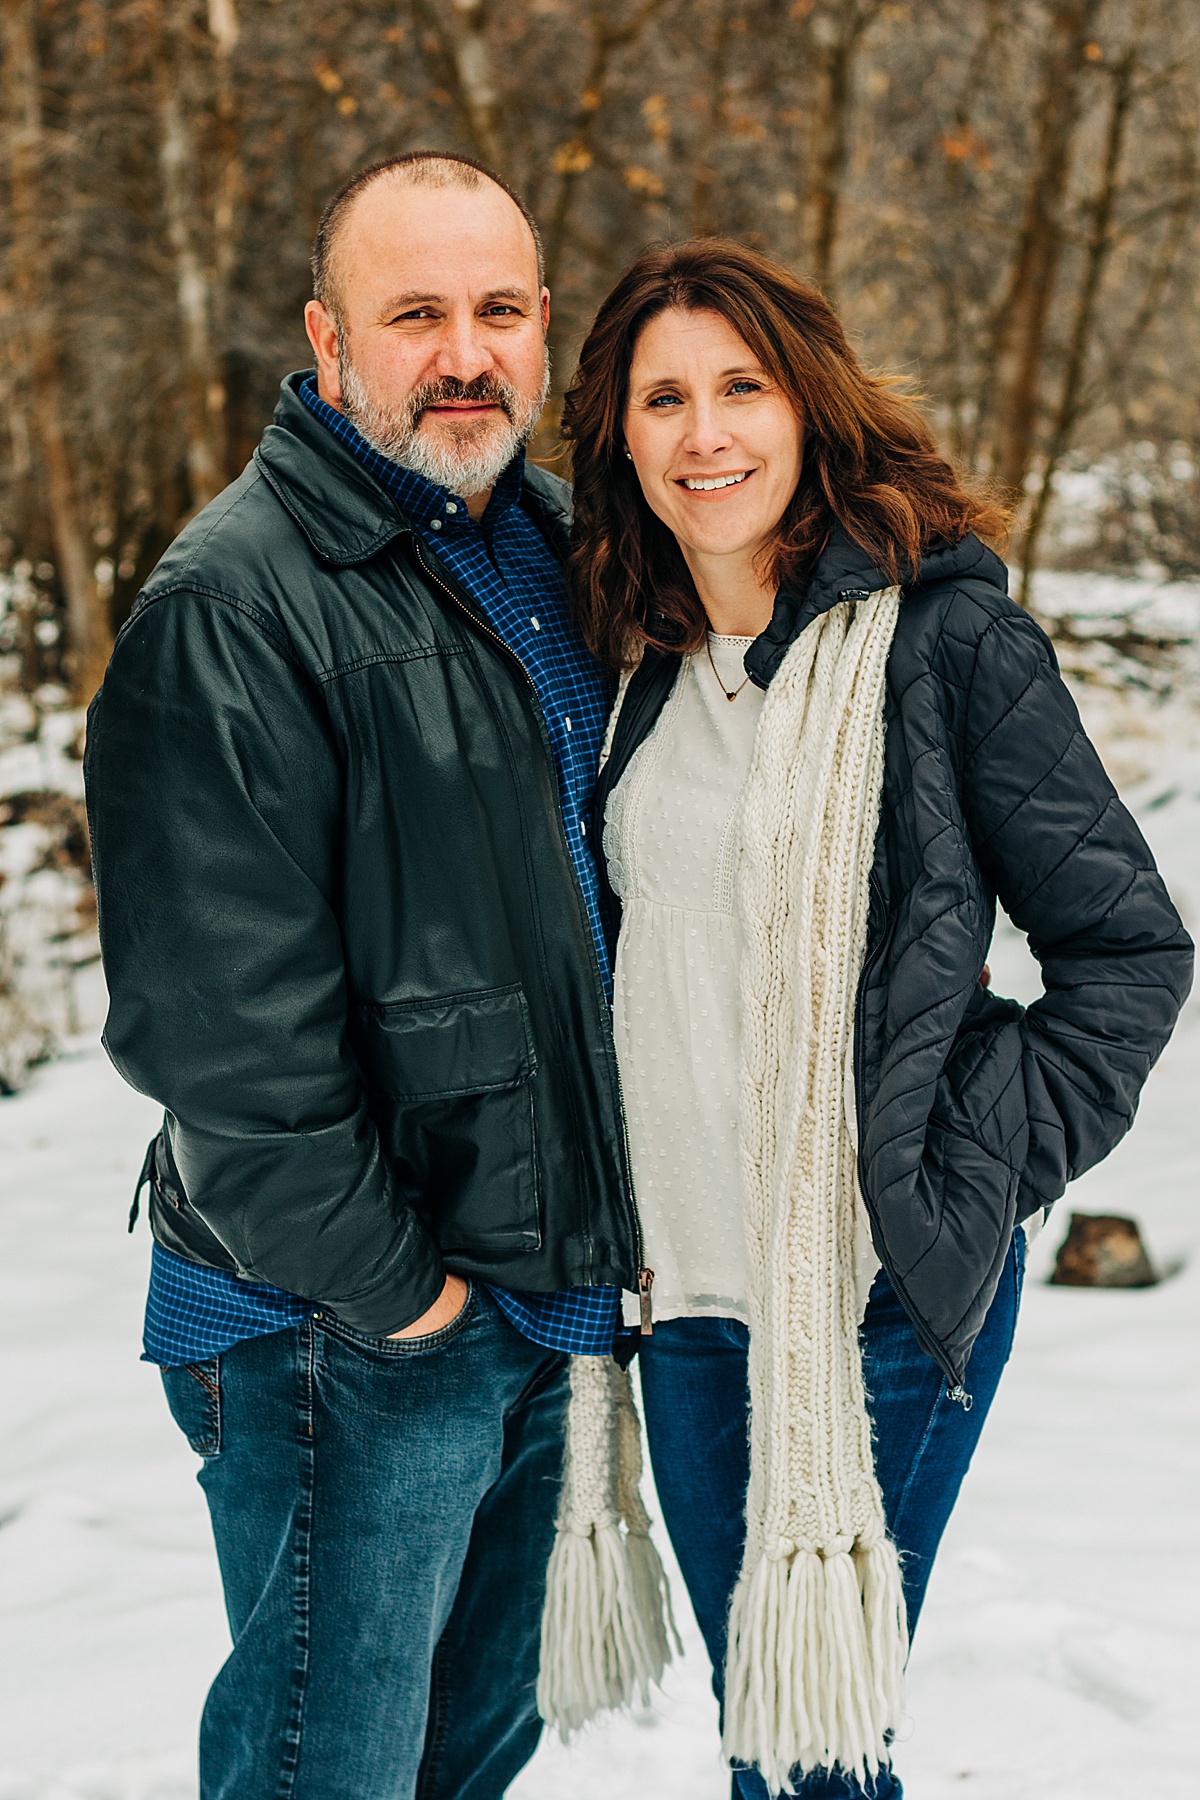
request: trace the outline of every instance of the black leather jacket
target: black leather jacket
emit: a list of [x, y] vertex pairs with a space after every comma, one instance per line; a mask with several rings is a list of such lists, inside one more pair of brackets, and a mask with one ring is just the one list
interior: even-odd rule
[[[112, 999], [104, 1041], [120, 1073], [167, 1108], [150, 1203], [155, 1236], [174, 1252], [309, 1297], [369, 1335], [402, 1329], [433, 1304], [448, 1268], [520, 1289], [545, 1291], [580, 1283], [636, 1284], [638, 1249], [608, 1011], [583, 900], [566, 846], [546, 728], [529, 678], [382, 490], [296, 397], [294, 376], [247, 472], [188, 526], [156, 569], [123, 630], [89, 720], [86, 772], [104, 961]], [[562, 549], [568, 509], [566, 485], [530, 466], [527, 497], [549, 542]]]
[[[1166, 1043], [1192, 980], [1192, 947], [1140, 833], [1116, 794], [1085, 734], [1044, 632], [1007, 597], [1004, 566], [975, 537], [929, 554], [904, 594], [887, 673], [885, 777], [871, 888], [867, 952], [858, 995], [855, 1041], [860, 1180], [876, 1248], [925, 1348], [956, 1385], [996, 1288], [1015, 1224], [1060, 1198], [1066, 1183], [1106, 1156], [1131, 1125], [1142, 1084]], [[746, 655], [747, 672], [765, 689], [800, 631], [837, 600], [864, 596], [888, 584], [864, 551], [838, 532], [803, 597], [781, 592], [771, 624]], [[597, 826], [610, 792], [662, 710], [678, 672], [678, 658], [650, 652], [627, 689], [596, 798]], [[984, 989], [980, 978], [993, 932], [997, 897], [1041, 962], [1046, 994], [1027, 1010]], [[604, 911], [615, 936], [620, 906], [607, 888]]]

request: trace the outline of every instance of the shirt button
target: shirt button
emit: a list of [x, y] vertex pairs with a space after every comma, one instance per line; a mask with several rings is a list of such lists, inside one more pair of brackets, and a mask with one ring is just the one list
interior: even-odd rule
[[530, 623], [534, 630], [540, 631], [541, 628], [539, 619], [535, 616], [531, 616]]
[[580, 826], [581, 834], [586, 836], [587, 832], [587, 824], [586, 820], [580, 819]]
[[448, 501], [445, 508], [446, 512], [453, 515], [457, 513], [458, 507], [456, 503], [452, 501]]
[[431, 529], [438, 530], [441, 528], [442, 521], [438, 518], [434, 518], [429, 521]]
[[572, 722], [569, 716], [564, 716], [564, 720], [565, 728], [569, 733], [572, 729]]

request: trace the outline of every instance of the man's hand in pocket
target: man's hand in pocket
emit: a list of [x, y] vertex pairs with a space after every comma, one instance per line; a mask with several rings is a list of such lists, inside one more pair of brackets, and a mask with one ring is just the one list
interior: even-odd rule
[[410, 1325], [390, 1335], [393, 1339], [407, 1339], [433, 1335], [451, 1323], [461, 1311], [467, 1297], [468, 1285], [464, 1278], [448, 1273], [442, 1290], [434, 1305]]

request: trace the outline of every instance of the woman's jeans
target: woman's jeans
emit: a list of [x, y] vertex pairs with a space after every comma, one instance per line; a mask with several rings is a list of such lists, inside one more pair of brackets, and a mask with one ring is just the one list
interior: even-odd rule
[[[640, 1350], [641, 1385], [653, 1472], [663, 1515], [712, 1662], [717, 1700], [721, 1700], [728, 1610], [742, 1561], [749, 1468], [747, 1351], [749, 1331], [738, 1321], [719, 1318], [680, 1319], [658, 1323]], [[978, 1439], [1012, 1344], [1024, 1270], [1025, 1234], [1017, 1231], [990, 1311], [973, 1349], [965, 1382], [973, 1398], [969, 1412], [949, 1398], [942, 1372], [919, 1348], [910, 1322], [884, 1273], [877, 1275], [860, 1332], [868, 1405], [874, 1425], [875, 1462], [888, 1525], [900, 1550], [910, 1632], [916, 1624], [938, 1546]], [[838, 1771], [818, 1771], [794, 1783], [806, 1800], [864, 1795], [873, 1800], [899, 1800], [900, 1781], [886, 1769], [865, 1787]], [[756, 1770], [733, 1775], [733, 1800], [763, 1800], [769, 1790]]]

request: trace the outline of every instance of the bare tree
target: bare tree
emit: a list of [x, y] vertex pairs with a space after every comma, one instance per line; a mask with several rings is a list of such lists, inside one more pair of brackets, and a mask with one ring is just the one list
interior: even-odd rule
[[110, 645], [107, 622], [99, 600], [70, 442], [60, 358], [59, 323], [44, 279], [52, 261], [44, 224], [51, 212], [35, 21], [35, 0], [4, 0], [4, 91], [8, 130], [10, 185], [10, 257], [18, 327], [31, 402], [31, 414], [45, 476], [47, 508], [65, 597], [70, 639], [70, 673], [78, 695], [87, 698], [98, 684]]
[[[1096, 188], [1088, 209], [1081, 268], [1057, 402], [1053, 409], [1042, 454], [1038, 484], [1022, 546], [1021, 602], [1026, 605], [1059, 469], [1086, 412], [1118, 385], [1134, 344], [1148, 331], [1162, 304], [1181, 253], [1188, 225], [1195, 217], [1198, 194], [1195, 123], [1178, 135], [1184, 163], [1177, 180], [1151, 206], [1137, 209], [1127, 222], [1119, 218], [1128, 141], [1138, 102], [1156, 97], [1178, 71], [1172, 68], [1143, 75], [1148, 6], [1139, 0], [1125, 48], [1106, 68], [1111, 91]], [[1087, 381], [1105, 275], [1119, 240], [1141, 237], [1165, 216], [1168, 226], [1157, 254], [1149, 257], [1148, 277], [1121, 356], [1108, 380]]]
[[[1118, 455], [1132, 434], [1200, 439], [1200, 318], [1195, 307], [1200, 18], [1193, 0], [689, 0], [334, 0], [308, 9], [259, 0], [4, 0], [4, 107], [9, 155], [0, 202], [0, 304], [12, 396], [4, 424], [14, 453], [0, 462], [0, 536], [7, 558], [53, 563], [76, 682], [83, 693], [146, 572], [181, 523], [237, 472], [270, 414], [281, 375], [308, 358], [300, 323], [312, 230], [328, 192], [372, 159], [417, 147], [457, 149], [491, 164], [526, 195], [542, 227], [553, 294], [554, 395], [561, 395], [596, 302], [643, 243], [693, 232], [733, 234], [827, 286], [869, 361], [902, 366], [920, 379], [948, 449], [1027, 498], [1026, 565], [1043, 552], [1058, 472], [1070, 457]], [[533, 448], [556, 455], [556, 399]]]
[[1031, 163], [1023, 217], [1008, 282], [996, 315], [989, 364], [994, 376], [984, 390], [978, 410], [977, 431], [995, 419], [992, 465], [1001, 487], [1013, 495], [1021, 495], [1036, 445], [1037, 406], [1047, 330], [1064, 243], [1063, 207], [1072, 171], [1072, 157], [1083, 105], [1084, 84], [1096, 50], [1093, 35], [1101, 0], [1054, 0], [1036, 112], [1036, 149]]
[[827, 293], [833, 294], [835, 261], [854, 122], [856, 67], [866, 34], [881, 10], [880, 0], [842, 0], [837, 7], [812, 16], [811, 36], [820, 53], [821, 87], [813, 115], [811, 165], [812, 173], [808, 198], [812, 274]]
[[507, 173], [508, 161], [502, 139], [485, 0], [414, 0], [414, 12], [432, 43], [472, 153], [500, 173]]
[[234, 128], [227, 66], [239, 36], [233, 0], [212, 0], [209, 9], [210, 40], [225, 103], [219, 134], [224, 150], [209, 213], [204, 151], [205, 128], [211, 126], [202, 98], [207, 71], [198, 65], [193, 0], [144, 0], [148, 33], [154, 46], [154, 96], [158, 130], [158, 161], [167, 240], [172, 258], [180, 335], [190, 511], [197, 511], [226, 485], [226, 391], [217, 335], [222, 281], [228, 282], [236, 253], [233, 239], [237, 157], [230, 141]]

